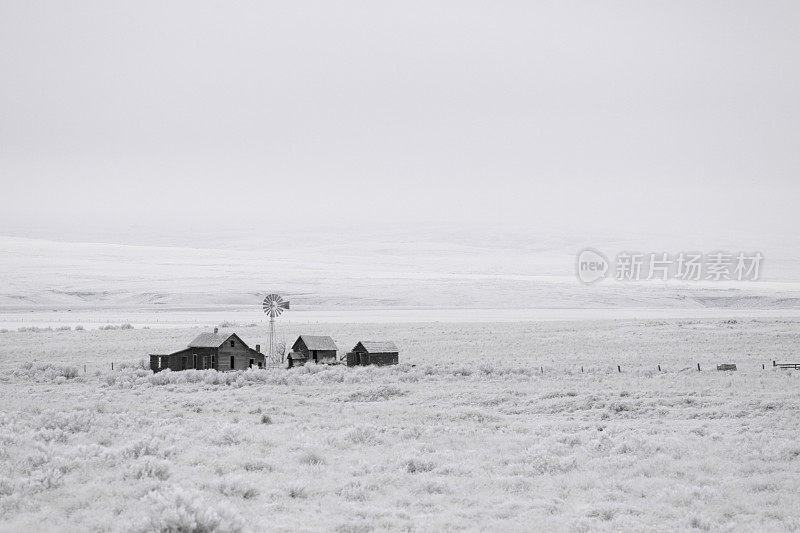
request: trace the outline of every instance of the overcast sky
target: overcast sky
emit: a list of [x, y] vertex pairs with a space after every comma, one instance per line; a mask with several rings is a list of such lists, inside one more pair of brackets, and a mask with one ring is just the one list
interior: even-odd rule
[[470, 228], [485, 224], [544, 232], [617, 227], [666, 230], [796, 232], [800, 178], [800, 2], [782, 2], [593, 2], [348, 2], [55, 1], [3, 0], [0, 4], [0, 168], [3, 197], [0, 233], [46, 232], [55, 236], [100, 228], [169, 232], [217, 228], [256, 232], [277, 218], [281, 228], [350, 227], [359, 221], [402, 228], [428, 224]]

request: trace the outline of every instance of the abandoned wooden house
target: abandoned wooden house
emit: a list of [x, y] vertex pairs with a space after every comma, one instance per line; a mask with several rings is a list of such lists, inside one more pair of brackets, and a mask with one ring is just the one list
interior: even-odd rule
[[230, 334], [221, 334], [216, 327], [213, 333], [202, 333], [189, 343], [187, 348], [168, 354], [150, 354], [150, 368], [155, 372], [167, 369], [174, 371], [190, 369], [213, 369], [221, 371], [242, 370], [252, 367], [264, 368], [265, 362], [265, 356], [260, 351], [260, 346], [256, 344], [256, 349], [252, 349], [234, 333]]
[[288, 367], [301, 366], [307, 362], [312, 361], [316, 363], [333, 364], [337, 363], [337, 352], [338, 348], [332, 338], [328, 336], [322, 336], [300, 335], [292, 346], [292, 351], [288, 356]]
[[393, 365], [399, 363], [399, 353], [398, 349], [392, 341], [360, 341], [346, 356], [347, 366], [386, 365]]

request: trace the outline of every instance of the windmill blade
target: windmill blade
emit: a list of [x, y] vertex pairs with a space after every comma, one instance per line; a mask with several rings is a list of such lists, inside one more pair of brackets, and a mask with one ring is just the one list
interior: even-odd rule
[[289, 309], [290, 305], [288, 300], [284, 300], [281, 296], [275, 293], [270, 293], [265, 296], [262, 302], [262, 309], [270, 318], [269, 341], [267, 354], [265, 359], [269, 361], [269, 364], [278, 364], [282, 361], [278, 356], [275, 340], [275, 318], [279, 317], [284, 311]]

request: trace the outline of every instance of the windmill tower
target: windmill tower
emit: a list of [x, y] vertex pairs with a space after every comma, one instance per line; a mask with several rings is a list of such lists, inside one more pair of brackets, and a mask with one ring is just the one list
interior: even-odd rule
[[270, 316], [270, 325], [268, 349], [266, 356], [268, 365], [276, 365], [280, 363], [280, 359], [277, 352], [277, 348], [275, 340], [275, 318], [281, 315], [284, 310], [288, 310], [290, 305], [288, 300], [285, 301], [281, 296], [273, 293], [268, 295], [264, 298], [262, 307], [264, 312]]

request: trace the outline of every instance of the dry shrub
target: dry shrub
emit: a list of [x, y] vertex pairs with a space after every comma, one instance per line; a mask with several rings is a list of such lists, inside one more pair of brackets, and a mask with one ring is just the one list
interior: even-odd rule
[[239, 445], [243, 440], [241, 432], [234, 426], [225, 426], [212, 440], [213, 443], [221, 446], [232, 446]]
[[403, 464], [406, 471], [413, 474], [423, 472], [428, 472], [432, 471], [435, 467], [434, 463], [430, 461], [426, 461], [418, 459], [407, 459]]
[[138, 458], [144, 456], [151, 456], [165, 458], [171, 457], [174, 453], [175, 449], [154, 437], [149, 439], [145, 438], [135, 442], [129, 445], [122, 450], [121, 455], [124, 458]]
[[371, 493], [377, 490], [377, 486], [370, 484], [366, 484], [359, 480], [354, 480], [341, 487], [336, 492], [336, 494], [345, 500], [350, 501], [364, 501], [368, 500]]
[[259, 495], [259, 489], [249, 484], [241, 478], [235, 477], [237, 478], [230, 478], [222, 481], [217, 485], [217, 489], [222, 495], [237, 497], [244, 499], [252, 499]]
[[298, 459], [299, 463], [312, 466], [320, 466], [326, 464], [325, 459], [315, 451], [309, 450], [300, 455]]
[[245, 471], [252, 472], [261, 471], [272, 472], [274, 469], [273, 465], [263, 460], [254, 460], [246, 462], [242, 465]]
[[377, 445], [383, 443], [382, 439], [378, 435], [378, 430], [373, 426], [359, 426], [347, 430], [344, 436], [344, 440], [352, 444], [363, 445]]
[[307, 494], [306, 489], [304, 486], [296, 484], [292, 484], [287, 487], [287, 494], [290, 498], [297, 499], [303, 499], [307, 498]]

